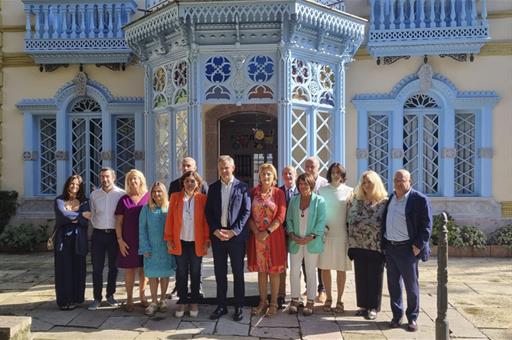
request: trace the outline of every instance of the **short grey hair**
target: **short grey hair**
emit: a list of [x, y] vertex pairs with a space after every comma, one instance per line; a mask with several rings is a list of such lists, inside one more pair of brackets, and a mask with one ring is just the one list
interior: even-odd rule
[[318, 168], [320, 166], [320, 162], [318, 158], [314, 156], [309, 156], [311, 157], [306, 158], [304, 162], [304, 163], [310, 161], [317, 165]]
[[235, 164], [234, 160], [231, 156], [227, 155], [220, 155], [218, 158], [218, 164], [225, 162], [229, 164], [234, 166]]

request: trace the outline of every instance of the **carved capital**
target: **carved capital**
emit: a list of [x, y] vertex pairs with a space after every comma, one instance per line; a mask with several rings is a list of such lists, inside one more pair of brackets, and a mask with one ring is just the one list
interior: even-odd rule
[[55, 159], [59, 161], [60, 160], [67, 160], [67, 152], [64, 150], [57, 150], [55, 153]]
[[134, 155], [135, 160], [144, 160], [145, 158], [145, 154], [143, 150], [135, 150]]
[[356, 158], [359, 159], [367, 159], [368, 157], [368, 149], [358, 148], [356, 151]]
[[452, 159], [456, 157], [456, 149], [454, 148], [442, 148], [441, 153], [442, 158], [445, 158]]
[[114, 159], [113, 158], [113, 152], [109, 150], [107, 151], [105, 151], [101, 152], [101, 159], [105, 161], [110, 160]]
[[493, 158], [493, 148], [480, 148], [478, 151], [478, 157], [481, 158], [487, 158], [489, 159]]
[[37, 152], [38, 151], [24, 151], [23, 154], [23, 160], [26, 161], [33, 161], [37, 160], [38, 155]]
[[394, 159], [398, 159], [403, 158], [404, 153], [402, 149], [392, 149], [392, 158]]

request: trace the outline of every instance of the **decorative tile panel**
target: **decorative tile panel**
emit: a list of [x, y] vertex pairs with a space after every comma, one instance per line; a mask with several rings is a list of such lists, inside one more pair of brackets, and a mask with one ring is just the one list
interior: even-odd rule
[[334, 71], [331, 65], [320, 64], [313, 62], [308, 62], [302, 59], [294, 58], [291, 65], [292, 91], [292, 97], [294, 101], [306, 102], [314, 104], [320, 104], [332, 107], [335, 105], [334, 90], [335, 83], [336, 81]]

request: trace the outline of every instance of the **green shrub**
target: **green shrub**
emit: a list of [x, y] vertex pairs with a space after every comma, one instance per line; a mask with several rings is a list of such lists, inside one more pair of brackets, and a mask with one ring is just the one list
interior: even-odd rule
[[460, 228], [460, 237], [462, 241], [462, 246], [469, 246], [474, 247], [481, 248], [485, 247], [486, 243], [486, 237], [484, 233], [480, 229], [473, 225], [465, 225]]
[[36, 245], [47, 241], [48, 237], [48, 225], [41, 225], [37, 228], [35, 228], [30, 224], [22, 224], [20, 225], [7, 225], [4, 230], [0, 235], [0, 250], [4, 251], [23, 252], [32, 251]]
[[510, 224], [499, 228], [489, 235], [488, 244], [495, 245], [503, 245], [507, 246], [512, 247], [512, 224]]
[[0, 191], [0, 234], [3, 232], [4, 228], [9, 221], [11, 217], [15, 214], [17, 206], [17, 202], [18, 194], [16, 191]]
[[[458, 247], [464, 246], [460, 234], [460, 228], [455, 222], [450, 214], [447, 214], [448, 220], [447, 224], [448, 236], [448, 245]], [[433, 224], [431, 240], [433, 245], [438, 245], [439, 239], [440, 230], [444, 223], [444, 218], [442, 214], [438, 214], [433, 216]]]

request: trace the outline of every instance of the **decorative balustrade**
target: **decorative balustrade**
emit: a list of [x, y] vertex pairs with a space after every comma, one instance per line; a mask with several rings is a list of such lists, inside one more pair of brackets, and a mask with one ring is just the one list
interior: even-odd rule
[[125, 63], [129, 61], [131, 51], [127, 45], [124, 38], [123, 26], [131, 21], [137, 7], [136, 1], [130, 0], [85, 1], [73, 0], [62, 1], [57, 0], [24, 0], [26, 18], [25, 51], [34, 57], [37, 64], [99, 63]]
[[147, 9], [151, 9], [155, 8], [160, 7], [168, 3], [174, 2], [174, 0], [145, 0], [145, 8]]
[[[370, 0], [371, 9], [370, 16], [368, 44], [369, 51], [374, 57], [389, 56], [436, 55], [470, 54], [478, 53], [483, 45], [489, 38], [487, 17], [486, 0]], [[479, 11], [478, 3], [482, 3]]]

